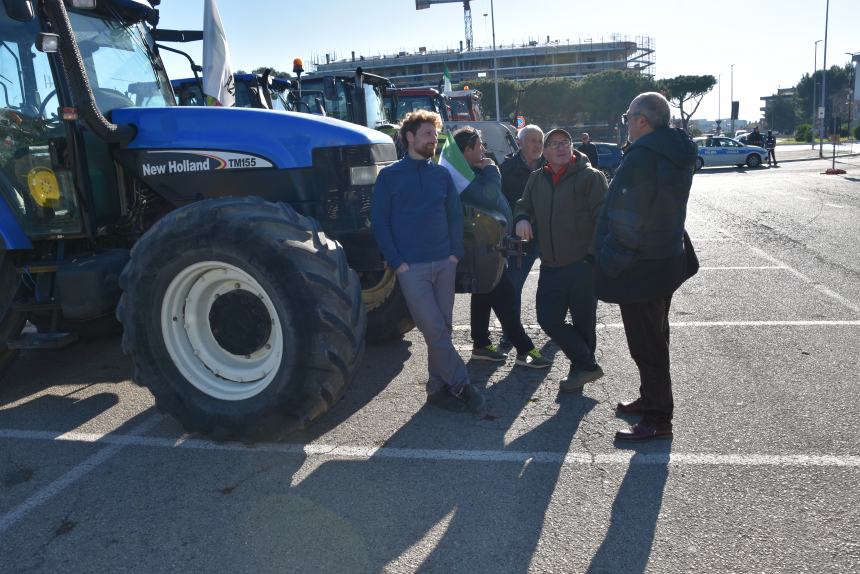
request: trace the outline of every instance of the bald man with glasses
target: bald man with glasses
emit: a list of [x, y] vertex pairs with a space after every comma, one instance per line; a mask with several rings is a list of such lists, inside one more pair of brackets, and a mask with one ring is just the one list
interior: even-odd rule
[[672, 437], [673, 403], [669, 356], [669, 309], [673, 292], [696, 271], [688, 261], [684, 229], [687, 204], [697, 157], [697, 146], [684, 131], [669, 127], [670, 111], [668, 100], [659, 93], [649, 92], [635, 97], [621, 120], [628, 126], [630, 145], [614, 177], [598, 220], [593, 249], [596, 262], [596, 295], [603, 302], [619, 304], [630, 353], [638, 368], [640, 376], [639, 397], [632, 401], [617, 403], [617, 413], [641, 416], [641, 420], [630, 428], [618, 431], [614, 437], [619, 441], [640, 441]]

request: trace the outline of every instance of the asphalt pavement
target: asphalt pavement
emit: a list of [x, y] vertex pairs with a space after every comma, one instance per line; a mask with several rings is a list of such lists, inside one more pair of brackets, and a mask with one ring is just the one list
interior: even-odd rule
[[23, 353], [0, 389], [0, 572], [68, 572], [592, 572], [596, 573], [779, 572], [852, 573], [860, 571], [860, 397], [860, 162], [856, 157], [837, 160], [847, 175], [822, 175], [830, 160], [787, 161], [778, 168], [706, 168], [695, 175], [687, 226], [703, 266], [679, 291], [672, 303], [672, 370], [676, 404], [674, 440], [619, 449], [613, 442], [613, 432], [628, 422], [615, 416], [614, 403], [637, 396], [637, 373], [628, 353], [617, 307], [599, 305], [598, 355], [606, 376], [579, 394], [559, 395], [558, 384], [569, 364], [536, 325], [534, 308], [537, 268], [526, 284], [524, 322], [535, 341], [555, 363], [548, 372], [514, 367], [512, 354], [502, 366], [469, 360], [468, 297], [456, 298], [454, 337], [475, 382], [487, 388], [491, 413], [480, 420], [423, 406], [426, 352], [420, 333], [411, 332], [401, 341], [368, 348], [362, 367], [343, 400], [308, 431], [280, 443], [218, 443], [183, 434], [177, 423], [154, 412], [151, 395], [131, 382], [131, 368], [116, 339], [86, 342], [59, 352]]

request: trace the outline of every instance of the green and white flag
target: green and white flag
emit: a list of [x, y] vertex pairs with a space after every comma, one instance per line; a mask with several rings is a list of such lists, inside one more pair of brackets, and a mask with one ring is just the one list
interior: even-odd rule
[[439, 164], [447, 169], [452, 177], [458, 194], [462, 193], [475, 177], [475, 173], [469, 165], [455, 141], [453, 137], [449, 134], [442, 149]]
[[444, 63], [443, 82], [443, 93], [447, 93], [452, 91], [452, 87], [451, 76], [446, 63]]

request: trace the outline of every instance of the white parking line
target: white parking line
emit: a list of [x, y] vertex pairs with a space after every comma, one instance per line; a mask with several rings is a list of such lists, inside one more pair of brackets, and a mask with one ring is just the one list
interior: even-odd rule
[[801, 196], [795, 196], [796, 198], [804, 201], [813, 201], [809, 198], [808, 198]]
[[824, 203], [825, 206], [841, 209], [845, 208], [845, 206], [836, 204], [828, 203]]
[[653, 465], [734, 466], [827, 467], [860, 467], [860, 456], [805, 454], [789, 455], [689, 453], [663, 453], [641, 454], [628, 451], [620, 451], [602, 454], [570, 453], [539, 451], [465, 450], [396, 448], [353, 445], [262, 443], [248, 446], [238, 443], [217, 443], [201, 439], [178, 439], [158, 437], [147, 437], [129, 434], [119, 435], [104, 435], [88, 433], [67, 433], [59, 437], [50, 432], [8, 429], [0, 429], [0, 438], [26, 440], [109, 444], [117, 450], [128, 446], [206, 451], [252, 452], [338, 459], [363, 460], [416, 460], [454, 462], [540, 463], [561, 465], [592, 464]]
[[788, 269], [784, 266], [723, 266], [725, 267], [717, 266], [701, 266], [699, 270], [713, 271], [714, 270], [781, 270]]
[[[837, 301], [847, 308], [857, 313], [860, 313], [860, 307], [841, 295], [820, 284], [817, 283], [803, 273], [761, 249], [741, 239], [737, 239], [738, 242], [744, 245], [752, 251], [776, 265], [781, 266], [819, 292]], [[734, 237], [731, 233], [711, 223], [704, 218], [688, 211], [688, 215], [698, 220], [722, 234], [729, 237]]]
[[[800, 327], [811, 327], [860, 326], [860, 320], [785, 320], [781, 321], [686, 321], [670, 322], [670, 328], [682, 328], [699, 327], [703, 328], [716, 327], [781, 327], [785, 326]], [[597, 323], [597, 329], [614, 329], [623, 328], [623, 323]], [[470, 325], [453, 325], [453, 331], [467, 331], [471, 329]], [[528, 330], [541, 330], [540, 324], [524, 324], [523, 327]], [[500, 330], [500, 327], [490, 327], [491, 330]]]
[[[74, 467], [44, 488], [38, 491], [13, 510], [0, 517], [0, 534], [8, 529], [37, 507], [44, 503], [81, 478], [114, 456], [128, 444], [107, 440], [103, 441], [98, 438], [93, 440], [83, 442], [103, 442], [109, 446], [98, 451]], [[151, 429], [161, 420], [161, 416], [152, 416], [133, 429], [125, 436], [131, 439], [137, 438]], [[40, 437], [47, 435], [50, 440], [63, 441], [76, 441], [76, 433], [71, 432], [58, 436], [54, 433], [36, 433]], [[105, 439], [113, 435], [94, 435]], [[55, 435], [50, 438], [51, 434]]]

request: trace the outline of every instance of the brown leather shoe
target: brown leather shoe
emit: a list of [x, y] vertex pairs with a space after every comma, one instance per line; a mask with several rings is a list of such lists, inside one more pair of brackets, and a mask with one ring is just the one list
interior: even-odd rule
[[626, 414], [639, 415], [644, 414], [644, 411], [641, 397], [629, 402], [619, 402], [616, 407], [616, 411], [619, 413]]
[[627, 429], [623, 429], [616, 432], [615, 437], [616, 441], [626, 441], [630, 442], [637, 441], [643, 441], [659, 439], [669, 439], [673, 436], [671, 423], [667, 425], [653, 426], [639, 423]]

